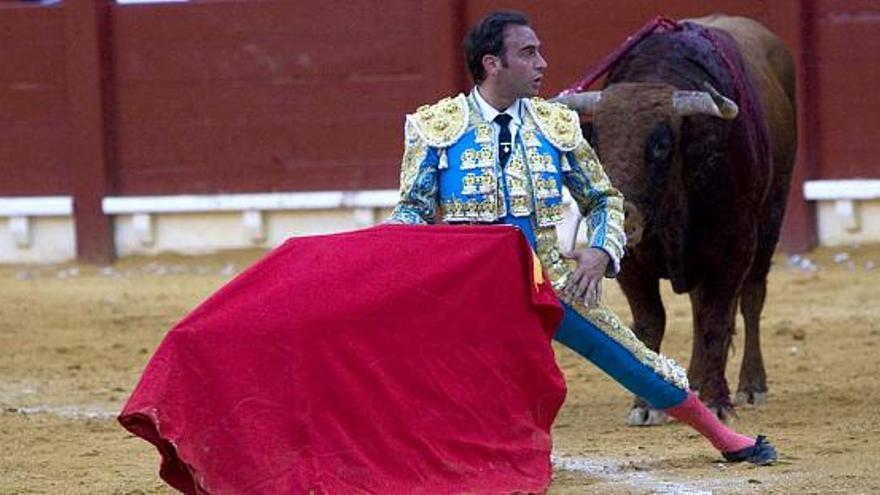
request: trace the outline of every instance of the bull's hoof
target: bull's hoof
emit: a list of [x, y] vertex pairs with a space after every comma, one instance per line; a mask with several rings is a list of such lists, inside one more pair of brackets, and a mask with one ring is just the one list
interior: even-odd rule
[[628, 426], [660, 426], [665, 424], [670, 420], [667, 414], [660, 410], [641, 406], [635, 406], [630, 410], [627, 422]]
[[707, 405], [708, 409], [721, 421], [726, 424], [731, 424], [735, 420], [736, 416], [734, 409], [731, 405]]
[[777, 454], [773, 445], [768, 442], [764, 436], [760, 435], [756, 438], [756, 442], [753, 446], [733, 452], [727, 452], [723, 453], [724, 458], [729, 462], [747, 462], [761, 466], [773, 464], [777, 459]]
[[734, 405], [742, 405], [749, 404], [761, 406], [767, 403], [767, 392], [738, 391], [734, 398]]

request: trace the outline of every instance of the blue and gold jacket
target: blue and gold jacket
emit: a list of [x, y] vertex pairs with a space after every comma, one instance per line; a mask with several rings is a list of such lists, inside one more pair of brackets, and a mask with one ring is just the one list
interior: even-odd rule
[[625, 244], [622, 196], [610, 183], [594, 151], [582, 136], [577, 114], [564, 106], [537, 98], [525, 99], [522, 126], [516, 137], [513, 150], [504, 169], [500, 166], [491, 122], [484, 120], [473, 95], [460, 94], [420, 108], [406, 117], [404, 154], [401, 167], [401, 197], [391, 217], [400, 222], [414, 224], [433, 224], [438, 218], [444, 222], [498, 223], [508, 214], [517, 217], [531, 217], [536, 239], [538, 255], [555, 286], [564, 284], [569, 268], [559, 257], [555, 227], [563, 219], [562, 185], [566, 186], [586, 219], [590, 246], [602, 249], [610, 255], [609, 276], [617, 273]]

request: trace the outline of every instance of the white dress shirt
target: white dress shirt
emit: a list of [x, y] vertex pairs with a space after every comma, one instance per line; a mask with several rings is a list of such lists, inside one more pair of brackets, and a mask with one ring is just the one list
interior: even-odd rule
[[505, 113], [511, 116], [512, 118], [509, 124], [509, 129], [511, 133], [511, 142], [515, 144], [518, 131], [522, 125], [522, 118], [523, 104], [521, 99], [517, 99], [514, 103], [502, 112], [499, 111], [486, 102], [480, 94], [478, 87], [474, 87], [473, 91], [476, 102], [477, 102], [483, 118], [487, 121], [492, 123], [493, 133], [493, 141], [497, 146], [500, 129], [500, 125], [494, 121], [494, 118], [501, 113]]

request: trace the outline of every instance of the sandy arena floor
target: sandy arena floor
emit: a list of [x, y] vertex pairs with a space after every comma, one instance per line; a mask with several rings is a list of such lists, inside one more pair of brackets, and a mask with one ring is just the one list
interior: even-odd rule
[[[880, 494], [880, 473], [875, 464], [880, 456], [880, 387], [878, 357], [880, 346], [880, 246], [819, 250], [795, 266], [780, 256], [772, 273], [762, 337], [771, 390], [767, 407], [741, 407], [736, 425], [743, 432], [768, 434], [781, 453], [781, 462], [768, 468], [723, 464], [707, 443], [677, 423], [655, 428], [631, 428], [624, 425], [631, 398], [590, 365], [561, 347], [557, 353], [569, 384], [569, 397], [555, 425], [555, 477], [550, 493], [655, 494]], [[103, 494], [173, 493], [157, 477], [159, 456], [152, 446], [122, 430], [113, 419], [162, 336], [180, 317], [263, 253], [249, 252], [194, 258], [172, 257], [128, 259], [106, 269], [73, 265], [0, 268], [0, 493]], [[686, 363], [690, 346], [690, 310], [686, 297], [672, 295], [667, 286], [669, 327], [664, 352]], [[624, 314], [629, 314], [616, 283], [607, 284], [607, 304]], [[735, 388], [743, 342], [740, 334], [727, 372]]]

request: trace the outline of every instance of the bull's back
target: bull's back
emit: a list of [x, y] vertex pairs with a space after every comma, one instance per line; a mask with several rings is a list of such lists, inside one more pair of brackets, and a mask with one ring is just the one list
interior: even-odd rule
[[766, 115], [771, 136], [775, 166], [778, 172], [790, 171], [793, 164], [796, 142], [796, 112], [795, 65], [791, 53], [779, 38], [757, 21], [743, 17], [714, 15], [689, 20], [706, 27], [719, 29], [731, 34], [741, 52], [744, 62], [757, 88]]

